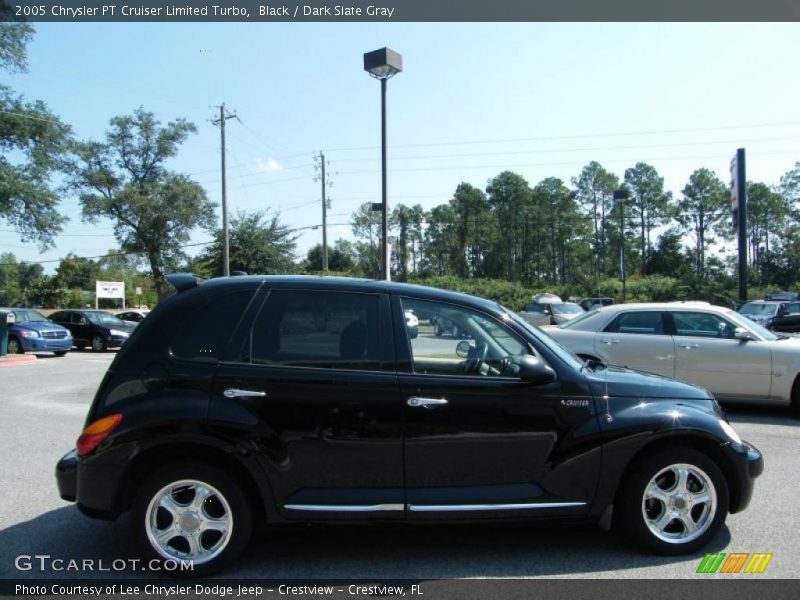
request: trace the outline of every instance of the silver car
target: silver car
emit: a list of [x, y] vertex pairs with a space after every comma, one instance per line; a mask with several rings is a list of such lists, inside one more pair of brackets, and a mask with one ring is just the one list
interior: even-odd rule
[[545, 327], [544, 331], [581, 357], [658, 374], [704, 387], [722, 401], [767, 403], [779, 405], [791, 405], [800, 414], [800, 338], [776, 334], [729, 309], [705, 304], [707, 303], [677, 303], [623, 304], [597, 308], [558, 327]]

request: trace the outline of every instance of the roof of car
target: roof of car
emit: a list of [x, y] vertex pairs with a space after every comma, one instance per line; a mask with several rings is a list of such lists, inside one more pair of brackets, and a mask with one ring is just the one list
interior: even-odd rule
[[711, 310], [715, 312], [729, 312], [730, 308], [712, 305], [706, 302], [696, 301], [677, 301], [673, 302], [630, 303], [622, 304], [618, 304], [603, 306], [592, 309], [604, 314], [626, 310], [659, 310], [672, 309], [676, 310], [685, 309], [696, 309]]
[[[457, 302], [467, 301], [488, 308], [497, 309], [498, 304], [493, 301], [463, 293], [420, 285], [398, 282], [347, 277], [300, 275], [240, 275], [229, 277], [219, 277], [198, 282], [198, 286], [208, 289], [212, 287], [227, 286], [235, 283], [258, 282], [265, 282], [273, 285], [306, 287], [310, 288], [319, 287], [343, 289], [354, 291], [389, 292], [397, 295], [409, 294], [434, 299]], [[179, 275], [183, 278], [184, 274]]]

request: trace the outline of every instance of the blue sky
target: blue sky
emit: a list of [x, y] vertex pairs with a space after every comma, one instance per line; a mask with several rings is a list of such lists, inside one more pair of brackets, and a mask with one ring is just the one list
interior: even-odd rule
[[[220, 199], [219, 130], [210, 123], [221, 101], [237, 113], [243, 122], [228, 121], [229, 210], [277, 210], [290, 227], [305, 228], [320, 224], [319, 183], [314, 181], [313, 153], [326, 152], [332, 181], [329, 240], [350, 236], [349, 216], [362, 202], [380, 200], [380, 85], [362, 70], [362, 53], [387, 45], [403, 55], [405, 71], [388, 82], [389, 202], [432, 206], [447, 201], [461, 180], [483, 188], [489, 178], [508, 168], [522, 174], [532, 185], [551, 175], [568, 181], [593, 159], [620, 176], [639, 159], [654, 165], [677, 196], [694, 168], [710, 167], [727, 183], [729, 161], [738, 146], [748, 151], [748, 179], [774, 184], [800, 160], [800, 79], [796, 76], [800, 45], [800, 24], [372, 24], [246, 23], [224, 24], [39, 24], [29, 51], [29, 73], [5, 77], [6, 82], [29, 99], [42, 99], [83, 139], [101, 139], [111, 118], [143, 106], [165, 122], [183, 116], [199, 127], [170, 166], [197, 179], [216, 202]], [[82, 256], [99, 255], [116, 246], [110, 222], [89, 226], [82, 224], [77, 199], [65, 197], [60, 208], [70, 219], [55, 248], [42, 254], [0, 222], [0, 251], [12, 251], [20, 259], [36, 261], [56, 260], [71, 251]], [[321, 239], [320, 230], [300, 230], [299, 255]], [[208, 234], [197, 231], [192, 242], [208, 241]]]

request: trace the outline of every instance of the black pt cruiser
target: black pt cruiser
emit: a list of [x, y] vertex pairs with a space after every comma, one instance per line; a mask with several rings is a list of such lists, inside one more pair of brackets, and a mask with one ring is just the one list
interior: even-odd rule
[[[458, 521], [583, 519], [621, 528], [638, 543], [663, 555], [693, 552], [713, 538], [729, 514], [746, 509], [764, 462], [759, 451], [740, 439], [711, 395], [700, 388], [628, 369], [581, 361], [539, 330], [496, 303], [456, 293], [398, 283], [334, 278], [275, 276], [241, 276], [200, 281], [190, 274], [168, 277], [178, 292], [159, 304], [119, 352], [99, 387], [76, 448], [57, 464], [59, 494], [90, 516], [110, 520], [131, 509], [136, 536], [148, 558], [194, 560], [194, 575], [220, 570], [243, 551], [256, 524], [376, 522], [440, 523]], [[445, 319], [458, 325], [466, 339], [436, 337], [430, 323]], [[420, 321], [417, 338], [408, 334], [405, 313], [412, 309]]]

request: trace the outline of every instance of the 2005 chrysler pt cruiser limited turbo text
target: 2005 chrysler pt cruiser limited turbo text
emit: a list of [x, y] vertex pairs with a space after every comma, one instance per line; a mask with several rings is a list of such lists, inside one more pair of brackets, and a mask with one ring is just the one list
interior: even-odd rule
[[[114, 360], [98, 390], [77, 445], [56, 467], [60, 493], [88, 516], [110, 519], [132, 509], [135, 535], [148, 558], [194, 560], [194, 575], [220, 570], [243, 551], [257, 523], [410, 522], [582, 519], [619, 527], [641, 545], [662, 554], [690, 553], [710, 541], [730, 514], [746, 509], [763, 465], [761, 453], [738, 437], [713, 397], [703, 389], [656, 376], [579, 359], [504, 307], [486, 300], [430, 288], [387, 282], [315, 277], [237, 276], [201, 282], [190, 274], [169, 276], [177, 292], [162, 302], [136, 330]], [[433, 335], [431, 321], [457, 323], [462, 339]], [[407, 329], [407, 311], [419, 317], [418, 334], [412, 338]]]

